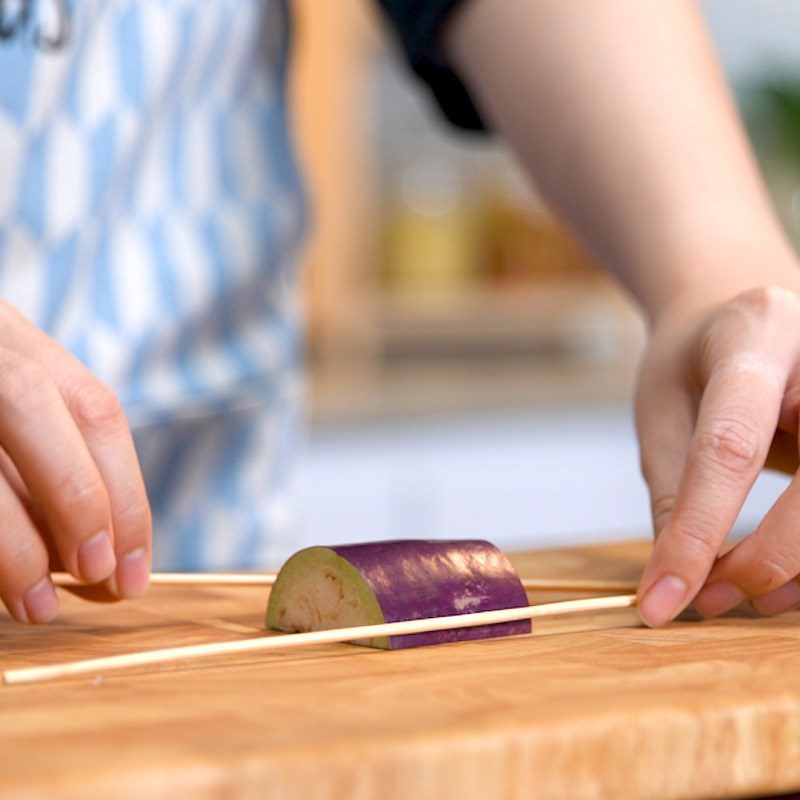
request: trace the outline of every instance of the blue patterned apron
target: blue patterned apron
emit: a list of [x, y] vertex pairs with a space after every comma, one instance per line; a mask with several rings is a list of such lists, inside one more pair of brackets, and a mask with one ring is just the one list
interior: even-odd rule
[[0, 0], [0, 296], [75, 354], [118, 393], [132, 425], [155, 515], [155, 565], [175, 569], [271, 565], [291, 531], [291, 463], [298, 405], [298, 301], [296, 269], [305, 220], [302, 189], [288, 134], [285, 84], [288, 52], [288, 14], [283, 0]]

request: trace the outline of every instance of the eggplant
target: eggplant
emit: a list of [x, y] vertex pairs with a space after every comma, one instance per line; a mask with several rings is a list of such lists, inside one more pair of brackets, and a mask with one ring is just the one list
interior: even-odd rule
[[[268, 628], [289, 632], [319, 630], [460, 614], [524, 606], [528, 604], [527, 596], [519, 577], [507, 557], [490, 542], [478, 540], [396, 540], [379, 542], [306, 548], [291, 556], [281, 569], [271, 592], [267, 612]], [[399, 649], [427, 645], [531, 633], [530, 619], [483, 626], [360, 640], [356, 644], [387, 649]]]

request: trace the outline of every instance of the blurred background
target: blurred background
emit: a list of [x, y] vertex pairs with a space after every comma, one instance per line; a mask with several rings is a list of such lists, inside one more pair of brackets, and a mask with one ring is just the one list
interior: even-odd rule
[[[506, 548], [518, 548], [649, 536], [648, 498], [639, 474], [630, 403], [636, 361], [643, 342], [643, 325], [629, 301], [601, 274], [546, 208], [502, 144], [490, 138], [460, 133], [443, 122], [425, 90], [414, 82], [369, 0], [295, 0], [296, 49], [293, 85], [296, 125], [315, 215], [306, 262], [310, 431], [301, 470], [302, 536], [314, 542], [402, 537], [485, 537]], [[707, 0], [703, 4], [713, 36], [738, 97], [773, 196], [793, 241], [800, 243], [800, 5], [794, 0]], [[737, 525], [746, 533], [784, 484], [782, 478], [762, 477]]]

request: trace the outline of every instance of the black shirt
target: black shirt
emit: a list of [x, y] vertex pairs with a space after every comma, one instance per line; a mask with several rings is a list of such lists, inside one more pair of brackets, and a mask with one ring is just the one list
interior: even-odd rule
[[462, 3], [469, 0], [378, 0], [398, 35], [412, 69], [429, 87], [448, 120], [459, 127], [473, 131], [485, 130], [485, 126], [464, 84], [448, 64], [437, 42], [438, 34], [447, 17]]

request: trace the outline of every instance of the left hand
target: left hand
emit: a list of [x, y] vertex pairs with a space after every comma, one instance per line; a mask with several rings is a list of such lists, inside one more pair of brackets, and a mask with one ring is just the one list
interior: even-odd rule
[[800, 606], [800, 584], [794, 581], [800, 572], [800, 478], [797, 474], [754, 532], [718, 559], [719, 551], [760, 471], [767, 465], [795, 473], [798, 463], [798, 416], [800, 412], [800, 273], [795, 284], [752, 289], [720, 303], [704, 301], [701, 293], [677, 300], [656, 322], [641, 365], [636, 398], [636, 413], [643, 475], [649, 487], [656, 542], [639, 586], [639, 613], [646, 625], [659, 626], [671, 620], [691, 602], [703, 616], [716, 616], [749, 598], [756, 609], [769, 615]]

